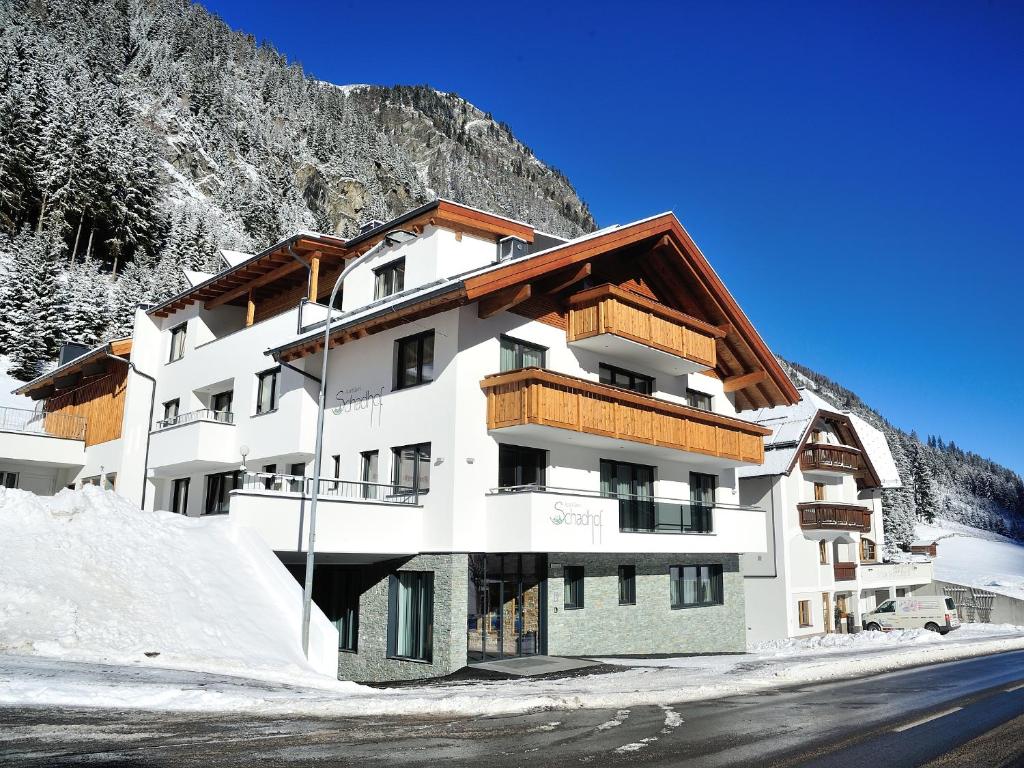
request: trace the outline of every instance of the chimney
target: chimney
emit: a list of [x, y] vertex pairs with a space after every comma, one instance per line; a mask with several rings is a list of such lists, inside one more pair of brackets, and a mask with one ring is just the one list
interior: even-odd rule
[[88, 352], [90, 348], [88, 345], [76, 342], [64, 342], [60, 348], [58, 365], [62, 366], [80, 357]]

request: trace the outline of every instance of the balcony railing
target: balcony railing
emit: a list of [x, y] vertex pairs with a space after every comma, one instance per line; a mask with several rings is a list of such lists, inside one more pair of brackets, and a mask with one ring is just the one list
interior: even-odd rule
[[813, 530], [826, 530], [830, 529], [854, 531], [868, 531], [871, 527], [871, 512], [870, 508], [857, 505], [843, 504], [832, 502], [808, 502], [797, 505], [800, 517], [801, 528]]
[[490, 490], [494, 494], [541, 493], [581, 497], [614, 499], [618, 501], [620, 531], [628, 533], [693, 533], [714, 533], [714, 508], [751, 510], [762, 511], [758, 508], [720, 503], [707, 504], [686, 500], [628, 494], [603, 494], [599, 492], [531, 484], [527, 485], [501, 487]]
[[609, 334], [630, 340], [694, 362], [703, 368], [713, 368], [716, 364], [716, 339], [725, 336], [721, 330], [698, 319], [672, 309], [654, 301], [607, 284], [570, 296], [567, 329], [567, 342], [573, 342], [604, 334]]
[[836, 562], [834, 565], [834, 581], [851, 581], [856, 579], [856, 573], [857, 567], [856, 563], [850, 562]]
[[856, 448], [845, 446], [814, 443], [806, 446], [801, 455], [801, 469], [807, 471], [820, 470], [849, 473], [859, 472], [864, 466], [861, 452]]
[[[326, 499], [379, 502], [383, 503], [415, 505], [419, 504], [419, 494], [417, 489], [400, 485], [369, 482], [344, 480], [336, 478], [320, 478], [318, 497]], [[241, 489], [245, 490], [300, 495], [307, 498], [312, 494], [313, 478], [299, 475], [258, 472], [246, 472], [242, 479]]]
[[0, 431], [28, 433], [77, 440], [85, 440], [87, 422], [84, 417], [70, 413], [58, 412], [51, 413], [6, 407], [0, 407]]
[[230, 424], [234, 424], [234, 416], [232, 412], [226, 411], [218, 411], [210, 409], [200, 409], [193, 411], [184, 413], [180, 413], [176, 416], [156, 421], [156, 429], [163, 429], [174, 426], [202, 421]]
[[740, 462], [762, 464], [764, 455], [763, 437], [771, 431], [749, 422], [669, 402], [627, 390], [537, 368], [527, 368], [486, 377], [480, 384], [487, 394], [489, 430], [528, 425], [539, 425], [719, 457]]

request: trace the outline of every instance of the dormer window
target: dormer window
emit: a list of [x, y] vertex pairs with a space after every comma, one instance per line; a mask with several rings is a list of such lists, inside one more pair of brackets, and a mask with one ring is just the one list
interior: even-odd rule
[[184, 353], [187, 327], [187, 323], [182, 323], [171, 330], [170, 352], [168, 362], [173, 362], [182, 358]]
[[381, 299], [404, 290], [405, 259], [402, 258], [374, 270], [375, 279], [374, 300]]

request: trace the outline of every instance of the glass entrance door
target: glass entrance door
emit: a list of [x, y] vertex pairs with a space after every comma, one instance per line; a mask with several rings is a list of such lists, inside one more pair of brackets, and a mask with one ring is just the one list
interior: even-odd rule
[[541, 652], [541, 581], [547, 558], [542, 555], [513, 555], [469, 555], [469, 572], [467, 647], [469, 663], [536, 654]]

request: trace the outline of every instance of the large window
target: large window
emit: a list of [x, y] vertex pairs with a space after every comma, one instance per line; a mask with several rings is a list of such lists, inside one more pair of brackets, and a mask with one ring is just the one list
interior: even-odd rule
[[687, 389], [686, 393], [687, 397], [687, 404], [691, 407], [706, 411], [712, 411], [712, 398], [709, 394], [695, 390]]
[[405, 489], [416, 489], [420, 495], [429, 492], [429, 483], [431, 448], [430, 442], [392, 448], [393, 460], [392, 483]]
[[723, 570], [721, 565], [670, 566], [670, 597], [672, 609], [715, 605], [723, 604]]
[[653, 394], [655, 386], [655, 378], [602, 363], [599, 366], [599, 377], [600, 383], [624, 388], [645, 395]]
[[396, 343], [394, 389], [402, 389], [433, 381], [434, 355], [434, 330], [416, 335], [400, 339]]
[[359, 602], [361, 590], [360, 573], [358, 569], [334, 566], [317, 566], [315, 572], [313, 600], [331, 622], [335, 624], [339, 634], [339, 650], [345, 652], [356, 652], [358, 638]]
[[601, 495], [619, 498], [619, 522], [621, 531], [643, 531], [650, 532], [655, 530], [655, 506], [653, 498], [655, 468], [651, 466], [601, 459], [600, 464]]
[[567, 566], [563, 566], [564, 596], [564, 608], [568, 610], [571, 609], [580, 609], [584, 608], [584, 566]]
[[529, 367], [544, 368], [546, 363], [546, 347], [505, 336], [500, 337], [500, 371], [505, 372]]
[[548, 453], [544, 450], [513, 445], [499, 444], [499, 455], [498, 484], [499, 488], [514, 488], [524, 486], [544, 487]]
[[688, 510], [684, 510], [683, 519], [683, 530], [690, 532], [710, 533], [713, 529], [713, 512], [717, 482], [717, 476], [708, 474], [691, 472], [689, 476], [690, 498], [690, 505]]
[[405, 259], [401, 258], [374, 270], [375, 280], [374, 299], [381, 299], [404, 290]]
[[619, 600], [619, 605], [635, 605], [636, 601], [636, 570], [635, 565], [619, 565], [618, 570]]
[[400, 572], [391, 576], [389, 580], [389, 605], [388, 636], [389, 656], [399, 658], [431, 662], [432, 658], [433, 600], [433, 572]]
[[257, 390], [256, 413], [261, 414], [268, 413], [276, 410], [278, 406], [280, 374], [280, 366], [257, 374]]
[[186, 477], [184, 478], [174, 479], [172, 484], [171, 512], [187, 516], [187, 504], [190, 478]]
[[183, 323], [173, 328], [170, 333], [170, 350], [168, 362], [173, 362], [182, 358], [184, 353], [187, 327], [187, 324]]
[[242, 473], [237, 470], [229, 472], [206, 475], [206, 498], [204, 508], [204, 514], [216, 514], [228, 512], [229, 496], [230, 491], [240, 488], [242, 484]]

